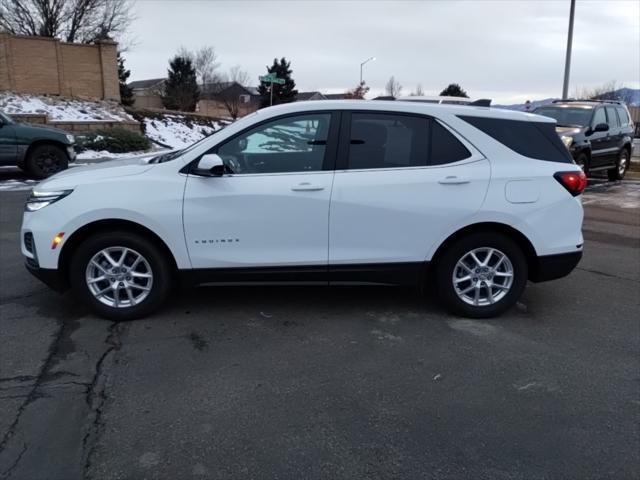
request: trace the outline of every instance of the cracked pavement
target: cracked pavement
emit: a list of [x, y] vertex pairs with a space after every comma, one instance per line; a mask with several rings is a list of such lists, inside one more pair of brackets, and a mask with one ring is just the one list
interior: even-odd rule
[[640, 469], [640, 212], [638, 183], [613, 184], [595, 181], [586, 196], [585, 257], [571, 277], [544, 284], [530, 284], [518, 306], [500, 319], [477, 321], [450, 317], [432, 299], [422, 300], [415, 292], [381, 288], [322, 289], [279, 287], [202, 288], [182, 293], [154, 318], [119, 324], [95, 318], [69, 294], [59, 296], [24, 271], [17, 236], [25, 193], [0, 191], [0, 479], [54, 480], [93, 479], [403, 478], [468, 479], [591, 478], [632, 479]]

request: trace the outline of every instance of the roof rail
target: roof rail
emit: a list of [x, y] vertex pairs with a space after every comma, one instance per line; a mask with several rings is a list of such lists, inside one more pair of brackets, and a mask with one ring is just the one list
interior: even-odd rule
[[620, 100], [597, 99], [557, 99], [552, 101], [552, 103], [559, 103], [574, 102], [581, 103], [585, 102], [602, 103], [606, 103], [622, 105], [625, 103]]

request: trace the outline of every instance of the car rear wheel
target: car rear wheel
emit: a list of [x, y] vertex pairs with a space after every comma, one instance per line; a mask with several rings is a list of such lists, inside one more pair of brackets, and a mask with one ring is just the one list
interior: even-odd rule
[[607, 171], [609, 180], [614, 181], [623, 179], [629, 166], [630, 158], [629, 152], [625, 147], [619, 154], [615, 167]]
[[499, 315], [514, 305], [524, 290], [528, 275], [527, 262], [521, 249], [513, 240], [501, 234], [485, 233], [474, 233], [460, 239], [446, 249], [436, 264], [436, 284], [439, 296], [447, 308], [455, 314], [472, 318], [485, 318]]
[[171, 270], [161, 251], [151, 242], [138, 234], [123, 231], [98, 234], [89, 238], [82, 243], [74, 254], [70, 270], [70, 280], [74, 292], [89, 305], [97, 315], [113, 320], [129, 320], [146, 316], [156, 310], [162, 303], [170, 291], [171, 283]]
[[50, 144], [43, 144], [35, 147], [29, 152], [25, 163], [26, 171], [37, 179], [43, 179], [68, 168], [68, 158], [66, 152], [61, 148], [56, 145]]

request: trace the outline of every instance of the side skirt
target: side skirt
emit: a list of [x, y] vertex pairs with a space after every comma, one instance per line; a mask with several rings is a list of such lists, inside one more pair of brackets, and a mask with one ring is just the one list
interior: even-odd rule
[[352, 285], [357, 284], [414, 286], [422, 284], [426, 276], [428, 262], [365, 264], [318, 266], [266, 267], [203, 269], [179, 270], [179, 277], [182, 285], [229, 284], [248, 284], [259, 285], [263, 284], [300, 285]]

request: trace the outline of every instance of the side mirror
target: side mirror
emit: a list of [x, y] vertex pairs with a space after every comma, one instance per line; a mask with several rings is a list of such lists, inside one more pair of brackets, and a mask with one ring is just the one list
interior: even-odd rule
[[221, 177], [224, 173], [224, 163], [221, 157], [216, 154], [208, 154], [202, 156], [195, 167], [193, 168], [191, 173], [195, 175], [207, 177]]
[[596, 125], [591, 129], [592, 133], [599, 132], [605, 132], [609, 130], [609, 128], [608, 124], [604, 123], [600, 123]]

